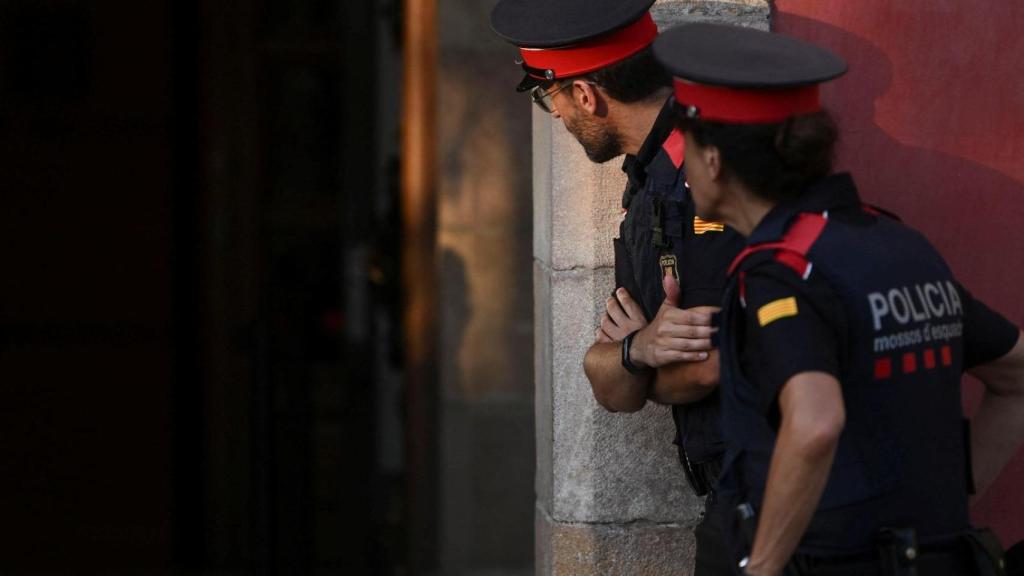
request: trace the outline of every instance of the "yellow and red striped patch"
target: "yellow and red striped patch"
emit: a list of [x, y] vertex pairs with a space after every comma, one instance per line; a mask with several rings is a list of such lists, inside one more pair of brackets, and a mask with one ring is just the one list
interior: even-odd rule
[[724, 223], [719, 221], [707, 221], [695, 216], [694, 218], [693, 225], [694, 233], [699, 235], [709, 232], [724, 232]]
[[764, 327], [774, 321], [787, 317], [795, 316], [799, 313], [795, 297], [787, 297], [770, 302], [760, 307], [757, 312], [758, 321], [760, 326]]

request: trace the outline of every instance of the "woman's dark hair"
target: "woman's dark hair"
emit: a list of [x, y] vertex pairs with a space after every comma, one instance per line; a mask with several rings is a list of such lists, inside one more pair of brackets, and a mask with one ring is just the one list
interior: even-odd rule
[[738, 179], [758, 195], [776, 201], [798, 197], [808, 185], [828, 175], [832, 168], [835, 147], [838, 137], [838, 130], [831, 116], [824, 110], [805, 115], [791, 117], [782, 123], [733, 125], [687, 118], [677, 105], [677, 125], [681, 130], [690, 134], [700, 146], [715, 146], [720, 151], [724, 173]]
[[651, 45], [637, 53], [619, 62], [589, 74], [585, 76], [601, 87], [614, 99], [624, 103], [630, 103], [648, 99], [660, 90], [673, 84], [670, 74], [655, 59]]

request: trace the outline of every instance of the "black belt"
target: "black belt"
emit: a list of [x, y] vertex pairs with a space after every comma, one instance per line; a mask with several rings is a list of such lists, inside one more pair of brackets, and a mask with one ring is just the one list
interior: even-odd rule
[[[790, 566], [792, 573], [801, 576], [888, 576], [891, 572], [883, 568], [876, 553], [866, 553], [861, 555], [836, 557], [821, 557], [798, 554], [793, 557]], [[959, 543], [940, 548], [920, 548], [916, 559], [917, 575], [922, 576], [969, 576], [977, 573], [973, 554], [967, 543]]]

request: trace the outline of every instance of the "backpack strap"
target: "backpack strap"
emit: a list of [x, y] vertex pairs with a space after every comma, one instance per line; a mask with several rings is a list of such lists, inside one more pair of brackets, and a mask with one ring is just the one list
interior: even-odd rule
[[[809, 277], [813, 264], [806, 258], [811, 247], [819, 237], [824, 229], [827, 222], [827, 213], [822, 214], [812, 213], [800, 213], [779, 241], [761, 243], [748, 246], [738, 254], [728, 269], [728, 276], [732, 276], [747, 258], [755, 254], [769, 250], [774, 250], [773, 259], [785, 265], [793, 270], [804, 279]], [[741, 304], [745, 307], [745, 271], [739, 270], [739, 293]]]
[[967, 539], [971, 546], [979, 576], [1008, 576], [1007, 565], [1004, 551], [999, 540], [993, 532], [987, 528], [971, 529], [967, 535]]

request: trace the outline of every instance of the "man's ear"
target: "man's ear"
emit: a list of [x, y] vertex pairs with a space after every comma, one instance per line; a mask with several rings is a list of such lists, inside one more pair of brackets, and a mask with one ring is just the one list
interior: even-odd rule
[[573, 81], [571, 89], [573, 98], [578, 108], [585, 110], [588, 114], [593, 115], [597, 113], [602, 105], [600, 101], [601, 97], [595, 86], [584, 80], [578, 79]]

